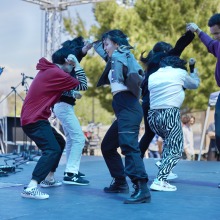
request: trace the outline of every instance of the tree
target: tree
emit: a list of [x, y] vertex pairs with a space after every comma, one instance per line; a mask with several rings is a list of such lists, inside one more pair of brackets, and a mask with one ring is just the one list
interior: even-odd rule
[[[146, 51], [146, 53], [151, 50], [154, 44], [159, 41], [165, 41], [174, 45], [177, 40], [185, 31], [186, 22], [196, 22], [205, 32], [209, 33], [207, 22], [211, 15], [218, 12], [220, 8], [220, 2], [216, 0], [209, 1], [205, 0], [165, 0], [161, 1], [157, 0], [137, 0], [134, 7], [119, 6], [115, 1], [97, 3], [94, 7], [94, 13], [97, 23], [97, 25], [92, 26], [88, 32], [86, 37], [91, 36], [95, 39], [100, 39], [101, 34], [107, 30], [116, 28], [122, 30], [129, 36], [130, 44], [135, 45], [135, 49], [133, 52], [137, 59], [139, 59], [141, 52]], [[196, 36], [191, 45], [189, 45], [183, 53], [181, 57], [186, 60], [193, 56], [197, 61], [196, 66], [200, 71], [201, 83], [199, 89], [191, 91], [186, 91], [186, 97], [182, 107], [183, 108], [189, 110], [195, 109], [203, 110], [207, 108], [209, 94], [215, 91], [219, 90], [214, 79], [215, 59], [212, 55], [208, 55], [207, 49], [204, 46]], [[102, 88], [96, 88], [96, 84], [100, 75], [103, 71], [104, 65], [103, 61], [94, 53], [89, 56], [83, 61], [83, 65], [88, 75], [90, 81], [91, 87], [85, 95], [94, 96], [99, 99], [101, 104], [106, 110], [111, 111], [111, 96], [108, 89]], [[77, 27], [73, 26], [71, 28], [77, 30]]]

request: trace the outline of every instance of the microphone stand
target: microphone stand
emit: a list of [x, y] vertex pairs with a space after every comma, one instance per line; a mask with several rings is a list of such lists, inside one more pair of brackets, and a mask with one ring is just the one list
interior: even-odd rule
[[14, 142], [16, 146], [16, 140], [17, 142], [16, 137], [16, 131], [17, 123], [16, 114], [17, 106], [16, 108], [17, 105], [16, 100], [17, 94], [21, 99], [23, 102], [24, 100], [17, 91], [15, 87], [11, 87], [11, 88], [14, 92], [14, 96], [15, 94], [14, 99], [15, 97], [14, 102], [15, 102], [14, 109]]
[[[16, 134], [17, 122], [16, 112], [17, 110], [17, 95], [19, 96], [22, 101], [24, 101], [24, 98], [17, 92], [17, 88], [21, 85], [25, 87], [25, 91], [27, 95], [27, 93], [29, 88], [29, 86], [26, 80], [27, 79], [34, 79], [33, 77], [25, 76], [25, 74], [23, 73], [21, 73], [22, 77], [22, 81], [17, 85], [15, 87], [11, 87], [12, 91], [2, 100], [1, 99], [0, 104], [6, 99], [14, 92], [14, 104], [15, 102], [14, 109], [14, 137], [13, 141], [16, 147], [17, 141], [17, 136], [16, 138], [17, 132]], [[20, 156], [10, 159], [10, 158], [7, 160], [12, 160], [16, 161], [12, 164], [17, 168], [20, 165], [32, 159], [30, 153], [24, 152]], [[26, 147], [27, 149], [27, 135], [26, 137]], [[24, 141], [25, 137], [23, 137], [23, 143]]]

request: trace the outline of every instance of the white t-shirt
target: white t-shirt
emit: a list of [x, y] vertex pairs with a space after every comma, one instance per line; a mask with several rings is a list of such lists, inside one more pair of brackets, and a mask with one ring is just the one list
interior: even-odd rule
[[173, 68], [169, 66], [168, 66], [164, 68], [161, 68], [157, 71], [149, 76], [148, 88], [150, 92], [150, 109], [160, 109], [176, 107], [179, 109], [183, 102], [185, 97], [185, 93], [183, 87], [189, 89], [194, 89], [198, 87], [200, 81], [197, 74], [196, 73], [192, 73], [189, 75], [187, 71], [179, 68]]
[[121, 91], [126, 91], [128, 90], [127, 86], [124, 85], [124, 84], [116, 82], [112, 82], [111, 78], [112, 80], [112, 72], [110, 69], [108, 76], [110, 83], [111, 88], [111, 92], [113, 93]]

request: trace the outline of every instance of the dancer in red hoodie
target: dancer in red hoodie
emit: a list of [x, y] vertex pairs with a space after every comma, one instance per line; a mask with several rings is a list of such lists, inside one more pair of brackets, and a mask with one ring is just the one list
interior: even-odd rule
[[[75, 88], [80, 82], [76, 79], [70, 76], [70, 73], [74, 67], [76, 57], [72, 55], [70, 50], [63, 48], [55, 52], [52, 56], [52, 63], [44, 58], [40, 59], [36, 67], [39, 71], [36, 76], [30, 87], [27, 95], [24, 101], [21, 113], [21, 124], [23, 129], [27, 136], [33, 140], [42, 152], [42, 156], [37, 163], [32, 174], [32, 178], [27, 187], [25, 187], [20, 196], [27, 198], [40, 199], [45, 199], [49, 198], [49, 195], [38, 190], [37, 185], [51, 172], [55, 172], [57, 167], [65, 145], [65, 141], [61, 135], [53, 128], [51, 126], [48, 120], [51, 114], [50, 108], [58, 101], [63, 92]], [[56, 181], [56, 186], [61, 184], [60, 182]]]

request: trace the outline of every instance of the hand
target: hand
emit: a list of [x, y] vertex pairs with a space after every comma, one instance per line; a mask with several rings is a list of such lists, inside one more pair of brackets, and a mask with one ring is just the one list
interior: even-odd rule
[[186, 30], [191, 30], [189, 31], [196, 32], [198, 30], [200, 30], [198, 26], [194, 23], [190, 23], [186, 24]]
[[80, 92], [76, 91], [74, 91], [73, 96], [75, 99], [81, 99], [82, 95]]
[[66, 62], [67, 62], [75, 67], [75, 70], [83, 69], [82, 68], [79, 63], [76, 57], [74, 56], [76, 55], [70, 54], [69, 54], [66, 60]]
[[91, 41], [89, 40], [88, 40], [84, 42], [84, 48], [83, 46], [82, 51], [85, 55], [88, 51], [89, 50], [91, 49], [93, 45]]
[[197, 75], [199, 75], [198, 68], [194, 68], [194, 69], [193, 73]]

